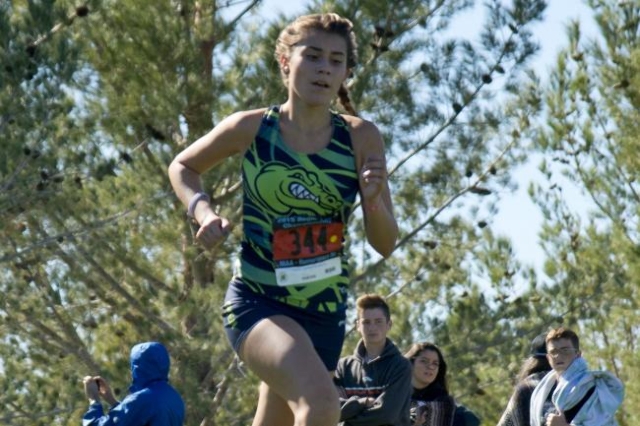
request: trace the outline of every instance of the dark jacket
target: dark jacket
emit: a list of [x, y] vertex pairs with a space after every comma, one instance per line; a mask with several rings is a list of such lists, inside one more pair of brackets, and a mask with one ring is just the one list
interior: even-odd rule
[[480, 426], [481, 422], [479, 418], [471, 411], [464, 406], [457, 404], [454, 398], [448, 394], [447, 390], [443, 386], [433, 383], [426, 387], [421, 389], [413, 389], [412, 399], [411, 403], [412, 423], [415, 423], [414, 419], [421, 418], [423, 412], [425, 421], [420, 426]]
[[462, 405], [457, 405], [455, 411], [454, 415], [453, 426], [481, 426], [481, 419], [473, 412], [464, 406]]
[[170, 360], [168, 352], [162, 344], [155, 342], [146, 342], [134, 346], [131, 351], [130, 361], [132, 378], [132, 383], [129, 389], [129, 394], [120, 402], [111, 408], [108, 413], [104, 414], [101, 404], [92, 404], [84, 416], [82, 426], [181, 426], [184, 421], [185, 409], [183, 401], [179, 394], [168, 382]]
[[429, 386], [420, 389], [414, 388], [413, 390], [411, 406], [412, 417], [417, 419], [422, 417], [423, 412], [425, 421], [418, 426], [453, 426], [454, 415], [456, 408], [455, 400], [449, 395], [444, 387], [432, 382]]
[[530, 400], [534, 389], [541, 380], [547, 374], [547, 370], [527, 376], [524, 380], [517, 384], [506, 408], [497, 426], [530, 426]]
[[[341, 358], [338, 364], [334, 380], [341, 393], [340, 401], [341, 405], [341, 426], [410, 426], [409, 416], [412, 387], [411, 380], [412, 371], [410, 362], [404, 358], [392, 341], [388, 339], [381, 355], [374, 359], [365, 361], [366, 351], [362, 339], [358, 344], [353, 355]], [[371, 397], [377, 400], [373, 407], [367, 408], [359, 398]]]

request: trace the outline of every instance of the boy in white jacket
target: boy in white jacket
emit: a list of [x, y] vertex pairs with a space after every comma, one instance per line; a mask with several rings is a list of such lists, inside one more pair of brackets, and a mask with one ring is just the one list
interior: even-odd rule
[[530, 418], [531, 426], [618, 426], [614, 416], [623, 399], [624, 389], [620, 380], [610, 373], [603, 371], [590, 371], [581, 355], [578, 336], [571, 330], [562, 327], [551, 331], [546, 336], [547, 357], [553, 369], [542, 380], [534, 390], [531, 400]]

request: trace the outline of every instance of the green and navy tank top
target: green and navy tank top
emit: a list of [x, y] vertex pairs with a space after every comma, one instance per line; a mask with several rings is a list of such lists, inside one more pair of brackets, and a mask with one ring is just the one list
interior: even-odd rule
[[274, 106], [266, 111], [256, 137], [244, 156], [242, 163], [243, 191], [243, 240], [241, 246], [239, 280], [252, 291], [294, 306], [309, 310], [332, 313], [346, 309], [346, 287], [348, 283], [348, 270], [347, 257], [343, 250], [346, 227], [359, 188], [353, 149], [347, 123], [337, 114], [332, 115], [333, 133], [329, 144], [319, 152], [311, 154], [298, 153], [286, 145], [281, 136], [279, 124], [279, 106]]

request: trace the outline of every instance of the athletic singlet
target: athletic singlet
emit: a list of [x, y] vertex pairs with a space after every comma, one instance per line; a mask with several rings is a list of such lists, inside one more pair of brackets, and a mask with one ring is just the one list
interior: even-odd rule
[[346, 310], [346, 287], [348, 283], [348, 270], [347, 257], [343, 251], [346, 226], [359, 188], [354, 155], [347, 123], [338, 114], [332, 114], [333, 133], [329, 144], [321, 152], [310, 154], [298, 153], [287, 146], [282, 139], [279, 126], [279, 106], [273, 106], [265, 112], [260, 128], [253, 142], [246, 152], [242, 162], [243, 192], [243, 236], [240, 258], [240, 271], [235, 280], [236, 285], [246, 285], [252, 291], [294, 306], [310, 310], [331, 313]]

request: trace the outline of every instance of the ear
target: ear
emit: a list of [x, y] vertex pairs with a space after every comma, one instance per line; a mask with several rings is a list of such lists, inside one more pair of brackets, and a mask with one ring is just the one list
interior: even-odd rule
[[281, 69], [285, 68], [283, 67], [288, 67], [289, 63], [289, 59], [288, 57], [284, 55], [280, 55], [278, 62]]

